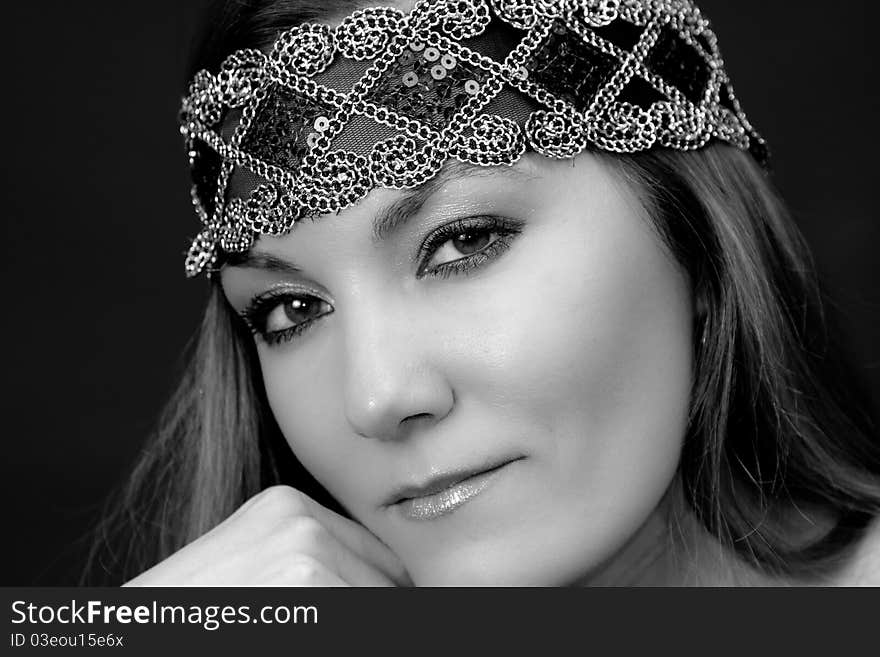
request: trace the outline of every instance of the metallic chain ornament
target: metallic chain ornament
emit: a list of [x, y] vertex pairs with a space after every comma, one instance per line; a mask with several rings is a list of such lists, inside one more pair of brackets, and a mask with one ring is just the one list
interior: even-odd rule
[[764, 142], [745, 118], [725, 72], [715, 36], [705, 18], [689, 0], [419, 0], [410, 13], [386, 7], [357, 10], [335, 27], [310, 22], [281, 33], [268, 54], [254, 49], [239, 50], [227, 57], [216, 74], [200, 70], [191, 84], [181, 110], [181, 131], [186, 141], [193, 178], [192, 200], [203, 226], [186, 257], [186, 274], [193, 277], [222, 263], [223, 254], [247, 251], [257, 236], [287, 234], [299, 219], [336, 212], [355, 203], [376, 187], [411, 188], [433, 177], [449, 157], [478, 166], [512, 165], [528, 150], [553, 158], [568, 159], [589, 148], [626, 154], [661, 147], [681, 150], [698, 149], [714, 138], [748, 151], [763, 165], [768, 157]]

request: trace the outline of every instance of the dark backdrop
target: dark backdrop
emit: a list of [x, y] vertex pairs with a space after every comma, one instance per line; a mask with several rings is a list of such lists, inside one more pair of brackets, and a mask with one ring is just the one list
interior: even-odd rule
[[[175, 122], [191, 39], [203, 2], [43, 1], [4, 4], [2, 91], [2, 278], [4, 285], [2, 425], [4, 454], [0, 474], [5, 510], [0, 585], [73, 584], [79, 573], [83, 537], [103, 500], [134, 460], [181, 366], [180, 355], [199, 318], [206, 284], [184, 280], [181, 257], [198, 225], [189, 205], [186, 163]], [[878, 96], [873, 0], [853, 0], [835, 5], [777, 0], [703, 0], [700, 4], [715, 24], [734, 84], [750, 118], [768, 140], [774, 153], [775, 180], [789, 201], [842, 316], [855, 355], [875, 399], [880, 401], [880, 307], [877, 206]]]

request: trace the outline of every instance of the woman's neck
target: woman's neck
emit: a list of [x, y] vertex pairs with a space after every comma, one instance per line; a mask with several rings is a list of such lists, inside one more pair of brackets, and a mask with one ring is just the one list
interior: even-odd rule
[[756, 586], [779, 585], [788, 583], [761, 573], [747, 565], [706, 531], [685, 502], [678, 485], [673, 483], [659, 504], [635, 534], [616, 554], [577, 583], [586, 586]]
[[[648, 518], [630, 540], [608, 560], [576, 584], [587, 586], [783, 586], [819, 585], [832, 586], [880, 586], [880, 518], [875, 519], [851, 554], [833, 573], [813, 578], [785, 578], [768, 574], [750, 566], [708, 532], [686, 502], [676, 480]], [[834, 526], [833, 517], [817, 511], [803, 515], [805, 527], [793, 526], [789, 528], [806, 541], [817, 538]]]

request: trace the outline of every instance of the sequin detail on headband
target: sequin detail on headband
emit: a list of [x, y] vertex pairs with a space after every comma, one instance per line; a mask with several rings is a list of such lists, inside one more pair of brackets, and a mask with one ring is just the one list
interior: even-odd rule
[[192, 200], [203, 226], [186, 257], [186, 275], [193, 276], [217, 266], [223, 254], [246, 251], [258, 235], [286, 235], [300, 219], [335, 212], [354, 204], [375, 187], [411, 188], [433, 177], [449, 157], [480, 166], [512, 165], [529, 149], [551, 158], [570, 158], [588, 148], [626, 154], [661, 147], [683, 150], [700, 148], [714, 138], [751, 152], [762, 165], [767, 157], [765, 145], [743, 114], [726, 74], [715, 36], [699, 10], [688, 0], [420, 0], [409, 14], [387, 7], [361, 9], [335, 26], [307, 23], [281, 33], [268, 54], [253, 49], [237, 51], [225, 59], [217, 73], [201, 71], [194, 77], [181, 108], [181, 132], [186, 140], [193, 177]]

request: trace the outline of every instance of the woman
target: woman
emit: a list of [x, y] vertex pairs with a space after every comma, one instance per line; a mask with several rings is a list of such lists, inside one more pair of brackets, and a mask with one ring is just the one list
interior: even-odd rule
[[133, 548], [120, 557], [129, 584], [425, 585], [454, 584], [880, 584], [880, 451], [874, 426], [829, 341], [807, 250], [762, 169], [767, 153], [734, 97], [708, 23], [687, 1], [428, 1], [360, 11], [360, 2], [231, 4], [212, 20], [181, 115], [195, 178], [194, 202], [204, 225], [187, 259], [188, 274], [209, 273], [212, 291], [190, 368], [117, 513]]

